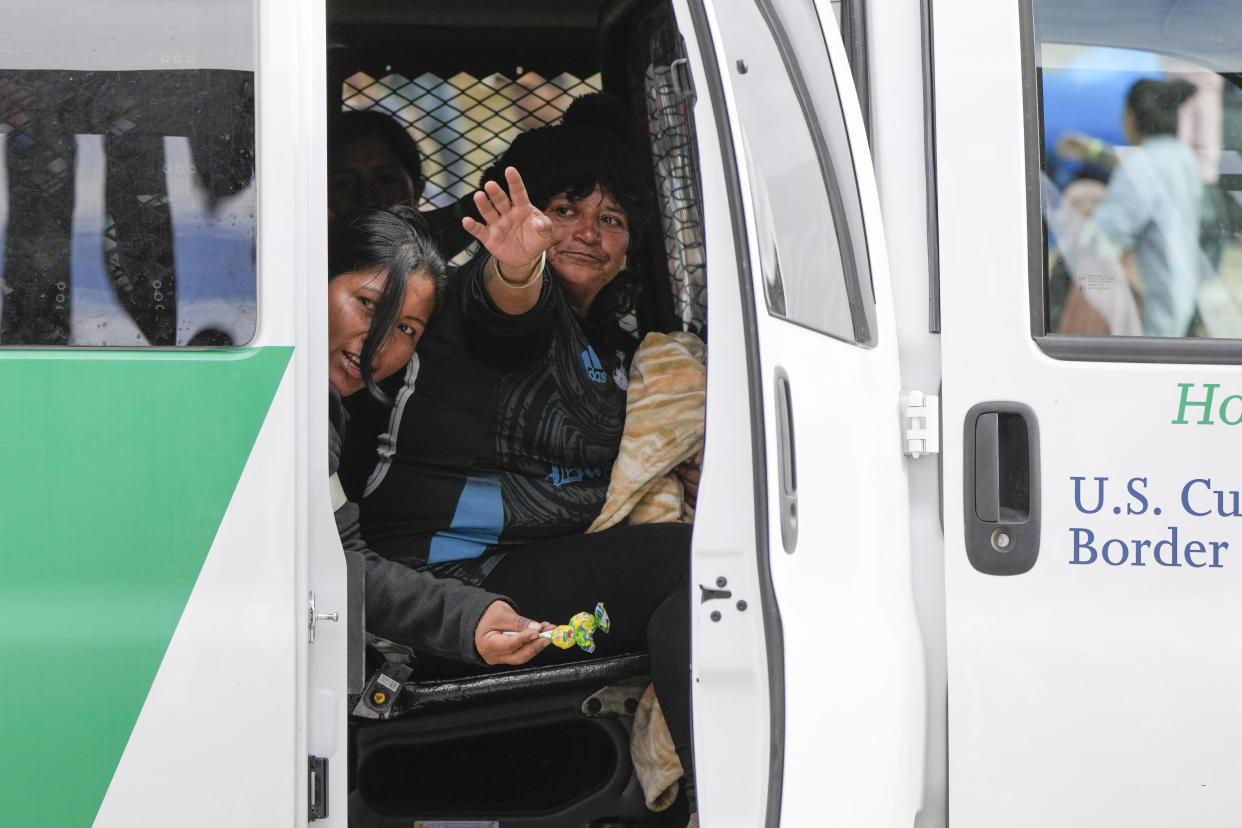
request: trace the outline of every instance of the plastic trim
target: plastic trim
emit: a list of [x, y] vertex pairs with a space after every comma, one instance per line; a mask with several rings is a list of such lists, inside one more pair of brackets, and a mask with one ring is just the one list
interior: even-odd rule
[[846, 49], [865, 128], [868, 138], [872, 132], [869, 101], [869, 54], [867, 48], [866, 0], [841, 0], [841, 34]]
[[939, 239], [938, 216], [938, 185], [936, 159], [936, 119], [934, 81], [933, 20], [930, 0], [923, 0], [920, 4], [922, 39], [923, 103], [925, 165], [925, 182], [928, 270], [929, 332], [939, 333], [941, 329], [940, 310], [940, 282], [938, 249]]

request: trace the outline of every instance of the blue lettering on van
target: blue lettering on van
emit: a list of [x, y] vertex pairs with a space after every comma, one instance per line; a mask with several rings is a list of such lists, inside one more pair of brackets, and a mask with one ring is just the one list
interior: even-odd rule
[[585, 479], [592, 479], [600, 477], [603, 473], [602, 469], [598, 468], [567, 467], [559, 466], [552, 466], [552, 472], [544, 478], [552, 482], [554, 486], [559, 487], [580, 482]]
[[[1082, 526], [1070, 527], [1070, 549], [1068, 563], [1075, 566], [1098, 565], [1106, 567], [1132, 566], [1166, 568], [1212, 569], [1224, 567], [1223, 554], [1229, 550], [1231, 541], [1192, 538], [1193, 530], [1187, 527], [1167, 524], [1151, 532], [1119, 532], [1113, 524], [1108, 531]], [[1080, 515], [1104, 518], [1110, 515], [1120, 518], [1163, 514], [1160, 493], [1150, 491], [1148, 477], [1131, 477], [1123, 481], [1113, 481], [1107, 476], [1071, 475], [1069, 479], [1073, 506]], [[1167, 494], [1176, 493], [1176, 502], [1171, 513], [1176, 513], [1179, 505], [1183, 516], [1192, 519], [1242, 518], [1242, 490], [1214, 485], [1210, 477], [1195, 477]]]
[[1108, 566], [1146, 566], [1150, 561], [1162, 567], [1180, 567], [1185, 565], [1191, 568], [1223, 568], [1221, 553], [1229, 548], [1229, 541], [1182, 541], [1177, 526], [1169, 526], [1164, 537], [1156, 540], [1112, 538], [1098, 539], [1091, 529], [1077, 527], [1070, 529], [1073, 542], [1072, 554], [1068, 563], [1072, 565], [1088, 565], [1100, 562]]
[[601, 384], [607, 382], [607, 375], [602, 369], [602, 365], [596, 353], [590, 345], [588, 348], [581, 353], [581, 358], [585, 368], [587, 376], [593, 381]]

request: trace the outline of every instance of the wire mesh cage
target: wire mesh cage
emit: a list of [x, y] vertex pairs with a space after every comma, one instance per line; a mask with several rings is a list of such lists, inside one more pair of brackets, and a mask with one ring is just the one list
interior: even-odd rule
[[374, 109], [387, 112], [416, 138], [423, 158], [423, 171], [426, 181], [420, 208], [449, 206], [476, 188], [483, 171], [503, 152], [520, 132], [557, 122], [574, 98], [602, 89], [600, 74], [579, 78], [566, 72], [549, 79], [533, 71], [517, 72], [513, 78], [497, 73], [478, 78], [463, 72], [444, 78], [427, 72], [412, 79], [396, 73], [377, 78], [360, 71], [345, 79], [342, 97], [342, 111]]
[[698, 168], [693, 110], [695, 95], [692, 81], [686, 69], [685, 49], [669, 9], [662, 7], [652, 11], [638, 25], [640, 59], [631, 68], [631, 87], [644, 91], [642, 105], [646, 112], [653, 170], [674, 313], [682, 329], [704, 335], [706, 326], [706, 267], [700, 173]]

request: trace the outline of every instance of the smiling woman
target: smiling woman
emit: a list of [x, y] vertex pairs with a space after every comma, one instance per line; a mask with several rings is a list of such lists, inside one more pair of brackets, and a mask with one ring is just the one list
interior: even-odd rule
[[[652, 678], [680, 760], [687, 805], [694, 810], [689, 704], [689, 526], [672, 523], [623, 526], [583, 535], [602, 509], [625, 423], [629, 361], [636, 343], [622, 332], [618, 318], [628, 302], [626, 264], [636, 237], [653, 211], [643, 168], [629, 148], [627, 118], [614, 98], [593, 94], [570, 105], [562, 124], [528, 131], [486, 172], [473, 200], [482, 221], [464, 217], [461, 225], [485, 247], [452, 279], [443, 316], [423, 341], [423, 365], [408, 371], [392, 415], [379, 439], [380, 465], [370, 477], [362, 504], [363, 529], [376, 552], [397, 563], [513, 596], [524, 611], [541, 618], [570, 617], [584, 607], [604, 602], [613, 621], [610, 636], [596, 641], [595, 659], [649, 650]], [[545, 650], [531, 663], [539, 667], [584, 658], [580, 651]], [[421, 658], [419, 670], [452, 669]]]
[[366, 574], [367, 630], [375, 635], [448, 658], [473, 663], [522, 663], [548, 644], [536, 636], [542, 626], [519, 617], [504, 597], [414, 570], [379, 557], [369, 549], [360, 532], [357, 506], [346, 498], [336, 473], [347, 419], [341, 399], [365, 388], [378, 398], [384, 397], [376, 383], [409, 363], [432, 312], [445, 267], [422, 219], [412, 209], [399, 207], [392, 210], [363, 210], [343, 218], [332, 227], [329, 268], [329, 468], [336, 523], [346, 554], [360, 558]]
[[443, 280], [444, 262], [425, 234], [425, 226], [415, 211], [407, 208], [388, 210], [358, 210], [333, 224], [329, 248], [329, 375], [337, 392], [344, 397], [366, 386], [378, 394], [377, 382], [407, 363], [434, 307], [438, 286]]
[[[345, 396], [366, 386], [360, 356], [385, 287], [387, 272], [378, 267], [371, 270], [352, 271], [333, 278], [329, 286], [329, 376], [336, 390]], [[407, 276], [404, 296], [391, 332], [376, 351], [370, 365], [373, 378], [381, 379], [389, 375], [409, 361], [426, 325], [435, 301], [435, 280], [425, 271], [411, 270]]]

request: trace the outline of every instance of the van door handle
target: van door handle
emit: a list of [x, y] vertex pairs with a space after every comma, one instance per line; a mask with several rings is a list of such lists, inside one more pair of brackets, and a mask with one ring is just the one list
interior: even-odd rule
[[984, 574], [1013, 575], [1029, 571], [1037, 561], [1040, 539], [1040, 504], [1038, 430], [1034, 413], [1028, 406], [1009, 402], [993, 402], [972, 406], [965, 419], [964, 517], [967, 555], [972, 565]]
[[779, 365], [775, 370], [775, 383], [777, 422], [780, 527], [783, 547], [790, 555], [797, 549], [797, 496], [796, 455], [792, 414], [792, 401], [791, 388], [787, 374]]

